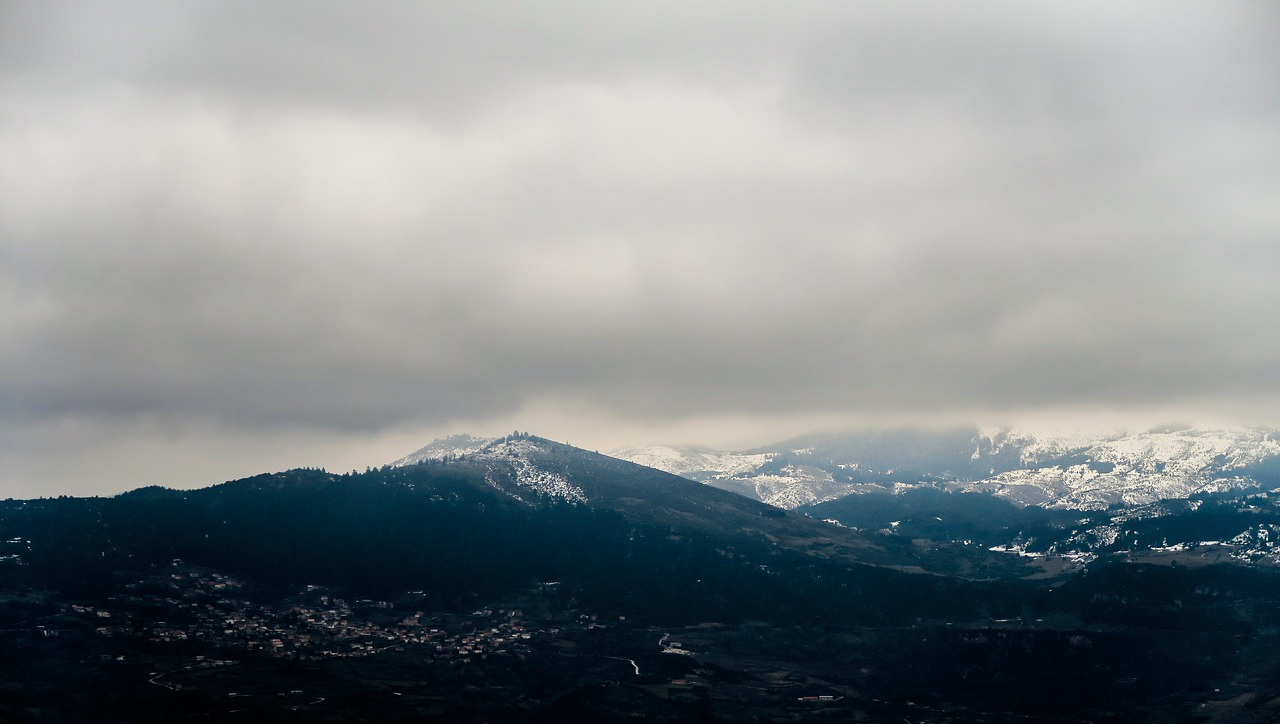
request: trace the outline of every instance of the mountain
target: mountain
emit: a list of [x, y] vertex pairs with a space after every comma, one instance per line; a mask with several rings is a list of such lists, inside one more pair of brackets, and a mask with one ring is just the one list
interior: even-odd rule
[[652, 468], [532, 436], [519, 434], [485, 441], [465, 436], [438, 441], [426, 447], [434, 454], [451, 447], [465, 446], [469, 454], [447, 454], [447, 459], [426, 457], [420, 463], [395, 465], [388, 472], [440, 467], [467, 479], [476, 489], [502, 496], [521, 505], [535, 507], [559, 504], [618, 513], [630, 522], [662, 526], [679, 535], [709, 536], [716, 540], [766, 542], [774, 549], [912, 571], [954, 572], [960, 559], [966, 569], [985, 570], [995, 559], [976, 560], [977, 553], [942, 541], [932, 550], [921, 551], [907, 542], [852, 530], [804, 515], [785, 510]]
[[675, 449], [621, 451], [615, 454], [687, 472], [690, 459], [703, 464], [721, 463], [720, 469], [699, 470], [695, 476], [704, 483], [887, 538], [958, 543], [1022, 558], [1066, 560], [1077, 567], [1103, 557], [1119, 555], [1169, 564], [1190, 554], [1201, 560], [1263, 564], [1280, 560], [1280, 516], [1275, 512], [1280, 488], [1280, 444], [1274, 431], [1248, 428], [1163, 428], [1137, 432], [1047, 433], [973, 427], [950, 430], [809, 435], [742, 453], [697, 452], [695, 458]]
[[[636, 521], [680, 526], [722, 536], [738, 533], [772, 540], [787, 548], [817, 552], [810, 542], [823, 539], [822, 552], [859, 562], [947, 573], [999, 570], [976, 552], [1004, 553], [1024, 563], [1061, 558], [1075, 567], [1109, 554], [1142, 555], [1173, 561], [1172, 552], [1192, 550], [1202, 557], [1225, 561], [1262, 562], [1280, 558], [1280, 515], [1275, 515], [1272, 488], [1280, 487], [1280, 443], [1266, 430], [1177, 428], [1095, 434], [1046, 434], [973, 428], [939, 432], [903, 431], [856, 436], [812, 435], [742, 453], [721, 453], [705, 449], [643, 448], [614, 452], [634, 465], [525, 435], [491, 440], [460, 436], [436, 441], [402, 460], [444, 461], [516, 501], [556, 500], [619, 512]], [[705, 485], [690, 485], [640, 464], [676, 471]], [[804, 515], [786, 515], [743, 498], [764, 499]], [[924, 552], [911, 542], [929, 541]], [[833, 532], [829, 522], [846, 528]]]
[[788, 509], [820, 503], [852, 494], [898, 492], [920, 485], [971, 492], [986, 492], [1018, 504], [1070, 510], [1101, 510], [1113, 505], [1137, 506], [1204, 493], [1251, 488], [1280, 482], [1271, 471], [1280, 457], [1280, 438], [1275, 431], [1245, 428], [1194, 428], [1084, 434], [1047, 433], [974, 427], [932, 432], [912, 431], [810, 435], [738, 454], [656, 447], [615, 451], [617, 457], [651, 465]]
[[[1280, 537], [1280, 498], [1265, 492], [1198, 493], [1189, 499], [1098, 511], [1022, 506], [992, 493], [962, 491], [954, 474], [894, 487], [894, 472], [839, 466], [843, 485], [878, 488], [790, 512], [662, 471], [520, 433], [498, 439], [452, 438], [379, 468], [342, 475], [311, 468], [264, 474], [193, 491], [145, 487], [116, 497], [0, 501], [0, 721], [606, 721], [632, 718], [664, 721], [1200, 721], [1270, 721], [1280, 703], [1280, 599], [1274, 545]], [[765, 457], [754, 470], [820, 463], [835, 449], [815, 445], [745, 453]], [[1175, 545], [1185, 531], [1218, 534], [1242, 556]], [[962, 465], [951, 447], [915, 451], [918, 467], [942, 456]], [[1068, 561], [1066, 541], [1090, 540], [1092, 558]], [[1254, 479], [1268, 476], [1267, 458], [1236, 458]], [[1007, 442], [989, 454], [1014, 463], [1027, 445]]]
[[726, 588], [741, 589], [734, 607], [718, 596], [719, 616], [765, 613], [769, 601], [791, 600], [796, 610], [837, 605], [825, 593], [796, 598], [813, 568], [831, 569], [827, 575], [878, 580], [881, 587], [932, 591], [939, 583], [916, 573], [1029, 576], [1035, 568], [983, 550], [943, 543], [928, 547], [831, 524], [655, 470], [533, 436], [516, 435], [480, 443], [455, 437], [455, 446], [468, 446], [472, 453], [343, 475], [313, 469], [266, 474], [194, 491], [145, 488], [112, 498], [21, 501], [0, 505], [0, 532], [29, 544], [18, 561], [50, 576], [48, 586], [102, 586], [118, 569], [179, 559], [257, 580], [339, 586], [374, 594], [413, 589], [433, 589], [445, 597], [516, 589], [535, 579], [573, 582], [583, 598], [644, 610], [651, 615], [675, 615], [691, 602], [699, 579], [720, 570]]

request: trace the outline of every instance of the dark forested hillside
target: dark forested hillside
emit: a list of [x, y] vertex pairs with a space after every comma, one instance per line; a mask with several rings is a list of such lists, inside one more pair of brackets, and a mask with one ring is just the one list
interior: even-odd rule
[[309, 469], [260, 476], [198, 491], [144, 489], [114, 498], [24, 501], [0, 504], [0, 527], [5, 535], [30, 541], [21, 566], [10, 571], [59, 589], [86, 593], [126, 578], [136, 567], [179, 559], [271, 584], [335, 586], [361, 596], [385, 596], [410, 589], [427, 590], [445, 601], [505, 594], [540, 581], [562, 581], [582, 599], [604, 608], [629, 610], [643, 619], [671, 621], [756, 618], [808, 620], [824, 616], [870, 621], [943, 615], [938, 601], [947, 600], [946, 612], [972, 614], [1005, 598], [958, 580], [910, 574], [779, 547], [748, 533], [711, 528], [677, 515], [660, 524], [651, 510], [642, 521], [612, 509], [552, 500], [532, 507], [475, 484], [466, 463], [409, 466], [341, 476]]

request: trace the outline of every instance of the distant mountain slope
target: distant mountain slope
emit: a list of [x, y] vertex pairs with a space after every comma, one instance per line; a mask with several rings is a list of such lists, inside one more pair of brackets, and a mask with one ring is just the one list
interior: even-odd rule
[[693, 448], [686, 449], [664, 446], [618, 449], [610, 454], [615, 457], [675, 474], [785, 509], [790, 509], [834, 499], [853, 492], [846, 485], [836, 481], [830, 472], [822, 467], [793, 462], [774, 465], [781, 456], [776, 452], [733, 453]]
[[[898, 491], [921, 484], [951, 489], [988, 492], [1019, 504], [1094, 511], [1116, 504], [1140, 505], [1202, 493], [1272, 484], [1269, 461], [1280, 459], [1280, 444], [1274, 431], [1244, 428], [1197, 428], [1085, 434], [1041, 433], [1018, 430], [984, 430], [974, 427], [935, 432], [915, 431], [809, 435], [743, 453], [684, 452], [674, 448], [645, 448], [617, 451], [616, 456], [652, 465], [786, 508], [815, 504], [857, 493]], [[705, 468], [690, 473], [692, 459]]]
[[684, 449], [665, 446], [652, 446], [619, 450], [610, 453], [615, 457], [675, 474], [786, 509], [822, 502], [848, 494], [846, 486], [835, 482], [830, 473], [819, 467], [797, 464], [770, 466], [779, 455], [773, 452], [737, 453], [695, 449]]
[[772, 459], [773, 455], [768, 453], [758, 453], [754, 454], [721, 452], [699, 448], [678, 448], [667, 446], [650, 446], [637, 448], [630, 448], [613, 451], [610, 455], [641, 465], [654, 468], [703, 482], [707, 478], [750, 474]]
[[1001, 472], [974, 482], [973, 488], [993, 492], [1016, 502], [1082, 510], [1101, 509], [1114, 504], [1144, 505], [1167, 499], [1185, 498], [1196, 493], [1225, 491], [1264, 483], [1251, 468], [1280, 454], [1280, 446], [1273, 431], [1238, 428], [1143, 432], [1111, 437], [1070, 448], [1028, 435], [1010, 434], [995, 443], [1015, 447], [1025, 467]]

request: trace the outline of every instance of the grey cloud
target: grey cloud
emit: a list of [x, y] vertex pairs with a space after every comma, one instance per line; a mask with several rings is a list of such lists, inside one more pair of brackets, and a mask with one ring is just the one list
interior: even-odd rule
[[1280, 351], [1275, 318], [1280, 147], [1272, 70], [1279, 56], [1257, 25], [1276, 19], [1262, 4], [1031, 8], [1015, 2], [965, 6], [592, 3], [341, 6], [244, 3], [138, 3], [107, 10], [59, 4], [5, 5], [0, 22], [0, 414], [13, 429], [58, 430], [63, 423], [142, 431], [155, 449], [154, 428], [257, 431], [267, 439], [316, 429], [347, 440], [404, 427], [506, 417], [534, 403], [586, 407], [656, 426], [712, 416], [778, 417], [847, 411], [884, 416], [1033, 411], [1065, 406], [1186, 408], [1187, 415], [1276, 399]]

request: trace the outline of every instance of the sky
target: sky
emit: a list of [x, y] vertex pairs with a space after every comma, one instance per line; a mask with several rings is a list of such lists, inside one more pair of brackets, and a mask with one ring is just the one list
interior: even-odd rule
[[1200, 421], [1245, 425], [1280, 425], [1280, 5], [1270, 2], [582, 2], [353, 3], [189, 1], [74, 3], [0, 2], [0, 497], [111, 494], [148, 484], [195, 488], [262, 472], [305, 466], [344, 470], [387, 463], [446, 433], [497, 435], [520, 429], [594, 450], [662, 442], [743, 448], [842, 426]]

